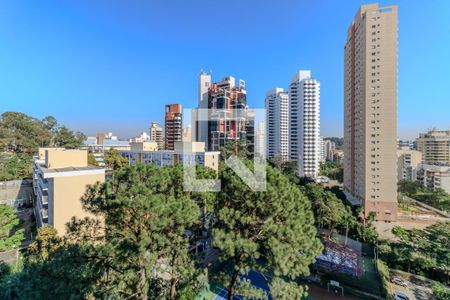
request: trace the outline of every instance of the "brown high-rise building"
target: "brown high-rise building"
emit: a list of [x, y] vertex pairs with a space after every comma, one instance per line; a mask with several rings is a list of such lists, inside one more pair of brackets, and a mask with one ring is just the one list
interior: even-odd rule
[[344, 190], [350, 202], [362, 204], [366, 218], [370, 212], [375, 212], [377, 220], [395, 221], [397, 213], [397, 174], [396, 165], [397, 161], [396, 150], [397, 128], [397, 86], [398, 30], [397, 6], [380, 7], [375, 3], [361, 6], [348, 30], [345, 48], [344, 109]]
[[182, 140], [182, 111], [181, 113], [182, 108], [181, 104], [169, 104], [165, 106], [165, 150], [174, 150], [174, 142]]

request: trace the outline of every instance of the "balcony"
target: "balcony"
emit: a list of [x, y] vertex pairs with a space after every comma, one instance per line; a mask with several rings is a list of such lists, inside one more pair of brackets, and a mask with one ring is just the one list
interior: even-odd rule
[[48, 220], [48, 210], [46, 209], [41, 209], [41, 215], [43, 220]]

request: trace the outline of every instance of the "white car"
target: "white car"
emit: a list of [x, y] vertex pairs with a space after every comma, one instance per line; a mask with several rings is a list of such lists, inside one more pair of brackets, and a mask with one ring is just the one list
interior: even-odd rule
[[407, 285], [406, 281], [403, 280], [398, 277], [392, 277], [391, 280], [391, 282], [395, 284], [400, 286], [407, 287]]
[[394, 291], [393, 297], [394, 295], [394, 300], [409, 300], [409, 299], [404, 293], [397, 291], [395, 293]]

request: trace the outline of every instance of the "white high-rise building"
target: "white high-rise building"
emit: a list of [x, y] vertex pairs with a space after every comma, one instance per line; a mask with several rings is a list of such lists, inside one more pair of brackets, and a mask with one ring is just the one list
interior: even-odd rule
[[297, 161], [299, 176], [305, 176], [315, 178], [319, 172], [322, 148], [320, 134], [320, 83], [315, 79], [311, 77], [311, 71], [300, 70], [293, 78], [289, 88], [289, 129], [290, 133], [289, 154], [289, 159]]
[[266, 93], [265, 103], [266, 115], [266, 132], [267, 136], [266, 143], [266, 154], [267, 158], [272, 158], [276, 157], [281, 159], [287, 161], [289, 157], [289, 100], [288, 93], [281, 88], [276, 88]]
[[329, 160], [327, 161], [333, 161], [334, 159], [334, 152], [336, 149], [336, 145], [333, 141], [325, 139], [324, 141], [323, 139], [323, 161]]

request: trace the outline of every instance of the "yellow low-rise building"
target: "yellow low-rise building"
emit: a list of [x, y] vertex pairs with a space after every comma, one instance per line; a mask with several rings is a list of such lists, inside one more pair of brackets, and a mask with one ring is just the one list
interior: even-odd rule
[[33, 168], [33, 189], [35, 196], [35, 213], [37, 226], [40, 227], [47, 224], [55, 228], [62, 236], [66, 231], [65, 225], [70, 221], [72, 217], [82, 218], [93, 215], [83, 209], [81, 199], [85, 192], [88, 185], [105, 181], [105, 169], [100, 167], [89, 166], [87, 158], [88, 150], [67, 150], [63, 148], [40, 148], [38, 157], [35, 158]]

